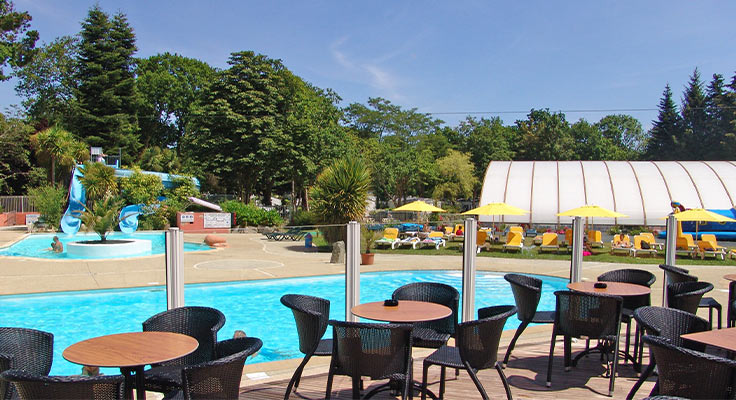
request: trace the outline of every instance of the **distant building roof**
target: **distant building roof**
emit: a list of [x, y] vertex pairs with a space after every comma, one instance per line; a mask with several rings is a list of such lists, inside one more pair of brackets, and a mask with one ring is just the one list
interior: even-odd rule
[[[685, 208], [732, 209], [736, 195], [736, 162], [730, 161], [491, 161], [487, 169], [480, 198], [480, 205], [492, 202], [502, 202], [531, 211], [529, 215], [496, 217], [496, 221], [516, 223], [571, 223], [571, 217], [557, 217], [556, 214], [585, 204], [596, 205], [628, 215], [626, 218], [596, 218], [594, 222], [598, 224], [645, 225], [665, 225], [663, 218], [672, 211], [670, 201], [679, 201]], [[481, 221], [491, 221], [491, 216], [482, 216]]]

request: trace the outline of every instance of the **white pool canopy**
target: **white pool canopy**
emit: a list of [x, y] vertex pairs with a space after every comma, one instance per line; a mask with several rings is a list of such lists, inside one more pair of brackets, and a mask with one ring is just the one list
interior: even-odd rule
[[[487, 169], [480, 198], [480, 205], [496, 202], [503, 202], [532, 212], [521, 216], [504, 216], [502, 221], [507, 223], [568, 224], [573, 220], [569, 217], [557, 217], [558, 213], [585, 205], [595, 205], [627, 215], [623, 218], [595, 218], [594, 224], [664, 226], [664, 217], [672, 212], [671, 201], [676, 201], [686, 208], [731, 209], [736, 197], [736, 162], [730, 161], [491, 161]], [[480, 221], [491, 222], [491, 217], [481, 216]]]

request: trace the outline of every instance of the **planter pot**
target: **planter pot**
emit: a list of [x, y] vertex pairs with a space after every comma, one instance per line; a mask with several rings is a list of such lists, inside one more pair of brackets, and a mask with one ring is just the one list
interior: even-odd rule
[[361, 265], [372, 265], [374, 262], [374, 253], [361, 253]]

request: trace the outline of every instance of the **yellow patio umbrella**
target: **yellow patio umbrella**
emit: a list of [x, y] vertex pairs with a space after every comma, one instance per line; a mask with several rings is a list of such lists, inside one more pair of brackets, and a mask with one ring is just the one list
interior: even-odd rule
[[596, 205], [585, 205], [580, 207], [569, 210], [556, 214], [558, 216], [568, 216], [573, 217], [577, 216], [584, 217], [593, 217], [614, 218], [627, 217], [627, 215], [613, 211], [607, 209]]
[[698, 226], [697, 222], [703, 221], [708, 222], [736, 222], [736, 220], [708, 210], [700, 208], [695, 208], [672, 214], [679, 221], [696, 221], [696, 226], [695, 241], [698, 237]]
[[529, 211], [513, 206], [507, 204], [503, 202], [497, 202], [495, 203], [489, 203], [484, 205], [467, 211], [462, 213], [464, 215], [488, 215], [492, 216], [492, 222], [495, 232], [495, 220], [493, 216], [500, 215], [521, 215], [528, 214]]
[[[405, 204], [392, 210], [394, 211], [418, 212], [416, 213], [424, 212], [446, 212], [446, 210], [440, 208], [420, 200], [418, 200], [413, 202]], [[417, 213], [417, 221], [419, 221], [419, 217]]]

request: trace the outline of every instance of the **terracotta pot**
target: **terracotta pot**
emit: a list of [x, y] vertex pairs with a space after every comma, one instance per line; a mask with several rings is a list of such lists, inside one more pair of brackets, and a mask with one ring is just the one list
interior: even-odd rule
[[361, 265], [372, 265], [374, 262], [374, 253], [361, 253]]

